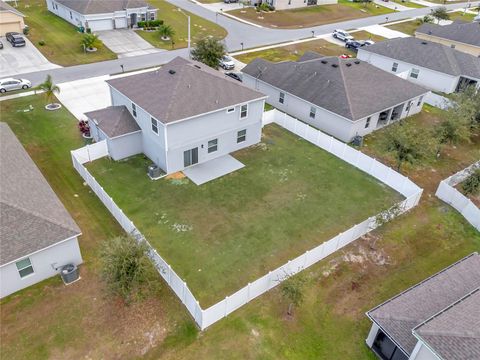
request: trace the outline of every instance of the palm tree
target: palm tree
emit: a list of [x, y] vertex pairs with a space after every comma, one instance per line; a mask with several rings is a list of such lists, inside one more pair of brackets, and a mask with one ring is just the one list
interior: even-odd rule
[[93, 50], [94, 48], [99, 46], [101, 43], [100, 38], [99, 40], [98, 35], [90, 33], [85, 33], [82, 38], [81, 43], [85, 48], [89, 50]]
[[44, 92], [47, 102], [47, 106], [52, 104], [54, 99], [55, 94], [57, 94], [60, 92], [60, 88], [55, 84], [53, 83], [51, 75], [47, 75], [47, 77], [45, 81], [38, 86], [38, 88]]
[[162, 40], [166, 41], [173, 37], [175, 34], [175, 32], [171, 26], [163, 24], [159, 27], [158, 32], [160, 35]]

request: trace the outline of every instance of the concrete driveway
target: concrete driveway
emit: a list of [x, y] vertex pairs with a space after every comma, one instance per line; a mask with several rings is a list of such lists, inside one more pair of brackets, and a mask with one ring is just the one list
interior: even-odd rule
[[108, 48], [117, 54], [119, 58], [143, 55], [165, 51], [154, 47], [138, 35], [133, 30], [127, 29], [118, 29], [116, 30], [100, 31], [97, 33], [99, 37]]
[[56, 68], [60, 68], [60, 66], [49, 62], [31, 42], [26, 38], [26, 46], [22, 47], [12, 47], [10, 43], [4, 37], [0, 37], [0, 41], [2, 41], [4, 48], [0, 50], [0, 77], [6, 77], [13, 76], [18, 74], [52, 69]]

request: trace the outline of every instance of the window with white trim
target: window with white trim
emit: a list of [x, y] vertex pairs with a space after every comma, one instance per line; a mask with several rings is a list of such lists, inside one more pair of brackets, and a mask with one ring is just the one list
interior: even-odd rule
[[151, 121], [151, 127], [153, 132], [158, 135], [159, 134], [158, 125], [158, 121], [154, 118], [152, 116]]
[[420, 106], [422, 102], [423, 98], [423, 95], [419, 97], [417, 104], [417, 106]]
[[368, 128], [370, 125], [371, 117], [368, 117], [365, 124], [365, 128]]
[[137, 115], [137, 111], [136, 106], [133, 102], [131, 106], [132, 110], [132, 113], [135, 118]]
[[248, 114], [248, 104], [245, 104], [241, 106], [240, 118], [246, 118]]
[[398, 69], [398, 63], [394, 62], [392, 65], [392, 69], [391, 70], [392, 72], [396, 72]]
[[208, 148], [207, 146], [208, 153], [210, 153], [214, 152], [218, 150], [218, 139], [214, 139], [209, 141], [208, 142]]
[[412, 68], [410, 75], [410, 77], [415, 78], [413, 79], [417, 79], [419, 74], [419, 69]]
[[316, 113], [316, 109], [315, 107], [311, 107], [310, 110], [309, 117], [313, 119], [315, 119]]
[[155, 14], [156, 13], [152, 12], [150, 14], [150, 19], [151, 21], [155, 20]]
[[29, 258], [25, 258], [15, 263], [18, 271], [21, 278], [23, 278], [29, 275], [34, 273], [33, 267]]
[[241, 130], [237, 132], [237, 143], [245, 142], [246, 140], [246, 129], [242, 130]]
[[406, 108], [406, 112], [409, 112], [411, 107], [412, 103], [413, 102], [409, 101], [408, 100]]
[[285, 98], [285, 93], [281, 92], [279, 94], [279, 103], [284, 104]]

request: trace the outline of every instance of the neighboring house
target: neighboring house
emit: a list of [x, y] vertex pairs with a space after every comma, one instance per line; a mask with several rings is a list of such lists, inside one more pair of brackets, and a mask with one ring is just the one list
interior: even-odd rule
[[77, 265], [83, 263], [77, 239], [81, 232], [48, 183], [6, 123], [0, 123], [0, 298], [8, 295], [59, 273], [59, 268], [68, 264]]
[[444, 45], [429, 41], [409, 37], [407, 38], [398, 38], [376, 43], [370, 46], [360, 48], [358, 52], [357, 57], [383, 70], [400, 76], [412, 82], [426, 87], [432, 90], [448, 93], [458, 92], [470, 85], [480, 87], [480, 58], [459, 51]]
[[22, 33], [24, 26], [25, 28], [24, 19], [25, 15], [20, 12], [16, 9], [10, 5], [0, 0], [0, 36], [4, 36], [8, 32], [15, 32]]
[[272, 6], [277, 10], [286, 10], [300, 8], [309, 6], [324, 5], [333, 4], [337, 4], [337, 0], [251, 0], [252, 5], [257, 5], [262, 2]]
[[261, 59], [255, 59], [242, 70], [244, 84], [269, 96], [267, 102], [273, 106], [343, 141], [350, 142], [356, 135], [363, 136], [391, 123], [421, 111], [427, 90], [356, 59], [341, 59], [337, 57], [322, 57], [308, 52], [297, 62], [290, 61], [274, 63]]
[[477, 253], [473, 253], [443, 270], [410, 288], [366, 313], [373, 324], [365, 343], [383, 360], [455, 360], [480, 359], [480, 257]]
[[92, 31], [97, 31], [117, 29], [130, 28], [136, 25], [138, 21], [152, 20], [156, 19], [157, 10], [149, 5], [146, 1], [140, 0], [46, 0], [47, 6], [50, 11], [74, 25], [79, 27], [81, 26]]
[[454, 21], [452, 24], [443, 26], [435, 24], [424, 24], [415, 31], [415, 36], [420, 39], [427, 40], [442, 44], [456, 49], [474, 56], [480, 56], [480, 22], [472, 22]]
[[87, 113], [92, 135], [96, 141], [106, 139], [110, 156], [116, 161], [142, 152], [167, 173], [180, 171], [192, 165], [208, 161], [260, 142], [265, 96], [244, 86], [240, 83], [203, 64], [178, 57], [155, 71], [119, 78], [107, 81], [110, 88], [112, 107]]

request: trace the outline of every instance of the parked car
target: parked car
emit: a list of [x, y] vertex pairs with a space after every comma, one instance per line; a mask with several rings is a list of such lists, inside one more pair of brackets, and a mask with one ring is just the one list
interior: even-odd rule
[[6, 78], [0, 80], [0, 93], [4, 93], [8, 91], [18, 90], [22, 89], [26, 89], [32, 87], [31, 82], [25, 79]]
[[220, 65], [223, 69], [228, 70], [230, 70], [234, 68], [235, 66], [235, 64], [233, 60], [234, 59], [227, 55], [224, 55], [220, 61]]
[[25, 40], [22, 35], [16, 32], [10, 32], [6, 33], [6, 40], [11, 43], [12, 46], [14, 47], [21, 46], [25, 46], [26, 44]]
[[372, 40], [365, 40], [365, 45], [372, 45], [376, 43]]
[[4, 42], [0, 41], [0, 49], [3, 49], [3, 43]]
[[225, 73], [225, 75], [230, 77], [235, 80], [242, 82], [242, 78], [241, 78], [240, 74], [235, 73], [231, 72], [227, 72], [229, 73]]
[[335, 38], [343, 41], [346, 42], [350, 40], [354, 40], [354, 37], [352, 36], [347, 32], [343, 30], [337, 29], [333, 31], [333, 37]]
[[369, 46], [370, 45], [374, 44], [374, 42], [370, 40], [350, 40], [346, 42], [345, 47], [351, 49], [356, 52], [361, 47]]
[[238, 0], [224, 0], [224, 3], [228, 4], [231, 3], [236, 3], [240, 1]]

